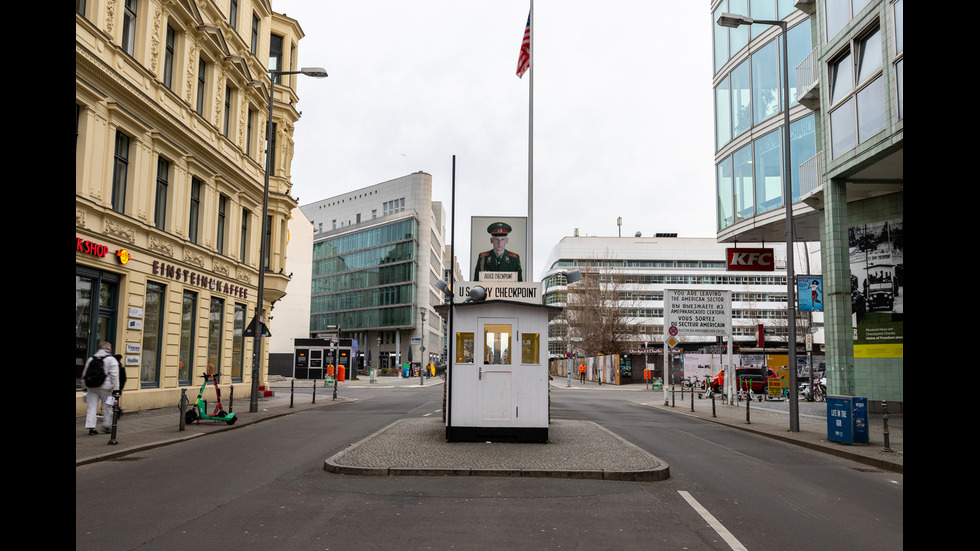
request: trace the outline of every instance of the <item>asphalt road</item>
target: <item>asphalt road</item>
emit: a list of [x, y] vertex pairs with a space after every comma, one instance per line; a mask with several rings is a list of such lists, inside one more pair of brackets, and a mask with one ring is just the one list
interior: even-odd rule
[[322, 461], [399, 418], [441, 414], [442, 386], [421, 388], [349, 389], [350, 402], [336, 402], [265, 422], [109, 461], [76, 467], [76, 549], [309, 549], [313, 550], [516, 549], [556, 550], [635, 549], [846, 549], [903, 547], [903, 475], [877, 471], [852, 462], [717, 425], [643, 407], [644, 393], [552, 390], [552, 417], [596, 422], [669, 463], [672, 478], [659, 482], [487, 477], [362, 477], [324, 473]]

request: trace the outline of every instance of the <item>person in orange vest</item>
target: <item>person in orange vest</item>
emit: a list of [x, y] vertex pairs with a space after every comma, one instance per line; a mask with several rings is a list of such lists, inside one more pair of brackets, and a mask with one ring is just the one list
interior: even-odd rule
[[584, 384], [586, 375], [586, 367], [584, 363], [582, 363], [579, 367], [579, 373], [581, 382]]

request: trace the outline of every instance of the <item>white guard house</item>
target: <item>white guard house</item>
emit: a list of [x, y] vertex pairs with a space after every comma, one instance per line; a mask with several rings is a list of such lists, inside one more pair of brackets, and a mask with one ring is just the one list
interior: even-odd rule
[[[547, 442], [549, 418], [548, 383], [548, 349], [547, 344], [549, 319], [560, 313], [561, 308], [542, 304], [542, 283], [493, 282], [482, 281], [458, 283], [450, 320], [450, 359], [447, 384], [446, 436], [448, 441]], [[483, 300], [468, 298], [477, 286], [485, 289], [487, 297]]]

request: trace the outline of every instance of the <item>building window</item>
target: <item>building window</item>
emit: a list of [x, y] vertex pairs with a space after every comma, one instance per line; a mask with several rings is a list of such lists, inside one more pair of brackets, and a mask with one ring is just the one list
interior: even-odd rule
[[904, 113], [904, 93], [903, 89], [904, 79], [903, 54], [904, 54], [904, 15], [903, 0], [897, 0], [894, 5], [894, 32], [896, 44], [896, 61], [894, 62], [896, 78], [898, 118], [902, 120]]
[[193, 292], [184, 290], [182, 304], [180, 332], [178, 378], [179, 384], [184, 385], [190, 384], [193, 371], [195, 343], [195, 330], [197, 319], [197, 294]]
[[141, 353], [140, 386], [144, 388], [159, 386], [160, 372], [159, 368], [162, 350], [162, 335], [166, 302], [164, 286], [153, 282], [147, 282], [144, 308], [143, 335]]
[[271, 144], [267, 144], [268, 146], [266, 152], [267, 157], [266, 162], [269, 169], [270, 175], [274, 174], [275, 168], [275, 158], [277, 126], [277, 123], [271, 123]]
[[246, 155], [251, 157], [252, 153], [253, 134], [254, 112], [250, 105], [247, 112], [246, 126]]
[[203, 117], [204, 115], [205, 94], [206, 80], [206, 76], [207, 62], [202, 58], [199, 59], [198, 77], [197, 81], [198, 83], [196, 109], [197, 114]]
[[855, 15], [856, 15], [868, 4], [869, 0], [828, 0], [825, 2], [826, 16], [826, 40], [829, 41], [840, 32]]
[[247, 263], [248, 241], [248, 233], [249, 213], [246, 209], [242, 209], [241, 233], [240, 238], [240, 254], [239, 258], [242, 263]]
[[166, 33], [166, 38], [163, 81], [165, 86], [169, 89], [173, 91], [173, 74], [175, 55], [176, 32], [172, 27], [168, 25]]
[[222, 332], [223, 320], [223, 300], [218, 298], [211, 298], [210, 307], [208, 329], [208, 342], [207, 346], [208, 354], [208, 361], [207, 372], [212, 374], [216, 373], [220, 373], [221, 365]]
[[239, 4], [238, 0], [229, 0], [229, 23], [232, 29], [236, 29], [237, 25], [238, 12]]
[[198, 243], [198, 232], [201, 192], [202, 182], [196, 178], [192, 178], [189, 215], [188, 216], [188, 239], [194, 243]]
[[137, 25], [137, 0], [125, 0], [123, 14], [122, 37], [122, 47], [125, 52], [132, 56], [134, 53], [136, 25]]
[[251, 30], [250, 51], [251, 55], [257, 55], [258, 49], [258, 45], [260, 25], [260, 21], [258, 16], [254, 13], [253, 14]]
[[112, 204], [112, 208], [118, 212], [124, 212], [126, 198], [130, 142], [130, 138], [117, 129], [115, 143], [114, 166], [111, 200]]
[[[284, 41], [282, 36], [272, 34], [270, 38], [270, 48], [269, 71], [283, 71], [283, 45]], [[281, 75], [275, 75], [273, 81], [277, 84], [281, 84]]]
[[235, 302], [232, 350], [232, 358], [231, 377], [233, 382], [241, 382], [243, 375], [244, 351], [244, 334], [246, 305]]
[[76, 12], [84, 16], [85, 15], [86, 5], [86, 1], [84, 0], [76, 0]]
[[231, 117], [231, 110], [232, 104], [231, 97], [231, 90], [229, 86], [226, 86], [225, 90], [224, 107], [224, 114], [223, 127], [222, 131], [225, 138], [229, 138], [229, 133]]
[[216, 239], [216, 249], [219, 254], [224, 254], [224, 249], [225, 235], [226, 217], [227, 197], [223, 195], [219, 195], [218, 204]]
[[831, 101], [832, 109], [830, 113], [832, 158], [837, 157], [884, 129], [885, 125], [884, 85], [882, 75], [882, 48], [880, 28], [877, 27], [854, 41], [850, 48], [832, 61], [829, 67], [831, 78]]
[[265, 255], [263, 262], [263, 269], [269, 270], [271, 254], [271, 246], [272, 226], [273, 220], [271, 215], [266, 218], [266, 233], [264, 237], [265, 241], [264, 245]]
[[158, 170], [156, 186], [154, 224], [157, 229], [166, 230], [166, 217], [169, 177], [170, 163], [164, 157], [159, 157], [158, 162]]

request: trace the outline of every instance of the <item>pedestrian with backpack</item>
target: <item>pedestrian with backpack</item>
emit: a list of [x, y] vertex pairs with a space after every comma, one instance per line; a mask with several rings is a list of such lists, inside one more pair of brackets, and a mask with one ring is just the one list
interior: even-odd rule
[[89, 429], [89, 435], [97, 435], [97, 411], [100, 403], [102, 403], [103, 413], [103, 426], [106, 433], [111, 432], [112, 420], [113, 416], [111, 406], [105, 402], [114, 392], [120, 389], [119, 375], [120, 369], [119, 363], [112, 354], [112, 345], [106, 341], [99, 344], [99, 350], [87, 360], [82, 374], [82, 378], [87, 389], [87, 393], [85, 397], [87, 404], [87, 411], [85, 423], [85, 428]]

